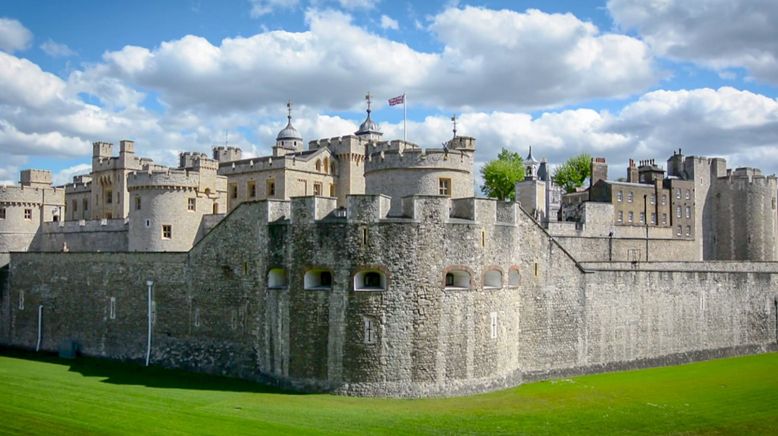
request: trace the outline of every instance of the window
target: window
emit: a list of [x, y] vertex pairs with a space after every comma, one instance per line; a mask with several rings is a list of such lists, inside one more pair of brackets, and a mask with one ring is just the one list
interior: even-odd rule
[[335, 173], [335, 164], [336, 163], [332, 162], [330, 164], [330, 173], [334, 175]]
[[107, 204], [111, 204], [113, 203], [113, 199], [112, 190], [106, 190], [105, 193], [105, 203]]
[[676, 199], [681, 199], [681, 189], [679, 188], [680, 189], [676, 189]]
[[85, 211], [88, 211], [88, 199], [83, 199], [82, 203], [84, 212]]
[[470, 274], [466, 271], [460, 270], [448, 272], [445, 276], [445, 288], [457, 288], [466, 289], [470, 288]]
[[692, 236], [691, 235], [691, 228], [688, 224], [686, 227], [686, 232], [685, 236], [688, 237]]
[[135, 209], [137, 210], [141, 210], [142, 201], [140, 196], [136, 196], [135, 199]]
[[0, 219], [6, 219], [6, 209], [4, 208], [0, 208]]
[[662, 224], [665, 225], [667, 224], [668, 217], [667, 213], [663, 213], [662, 216]]
[[22, 290], [19, 291], [19, 296], [18, 309], [20, 310], [24, 310], [24, 304], [25, 300], [24, 291]]
[[233, 184], [235, 183], [229, 185], [230, 198], [234, 199], [238, 198], [238, 189], [237, 184]]
[[662, 205], [666, 205], [667, 201], [667, 196], [668, 195], [664, 194], [663, 193], [661, 203]]
[[632, 203], [634, 199], [634, 195], [633, 192], [629, 191], [627, 197], [627, 201], [628, 203]]
[[650, 204], [654, 205], [656, 202], [656, 195], [654, 194], [653, 193], [650, 197]]
[[677, 226], [676, 234], [677, 236], [681, 236], [682, 234], [682, 226], [678, 225], [680, 226]]
[[502, 288], [502, 273], [497, 270], [492, 270], [484, 273], [483, 286], [485, 288]]
[[266, 181], [266, 196], [269, 198], [274, 196], [275, 194], [275, 184], [273, 179], [270, 179]]
[[329, 159], [327, 158], [325, 158], [323, 162], [323, 170], [326, 174], [328, 172], [329, 168]]
[[195, 308], [194, 317], [194, 325], [195, 327], [199, 327], [200, 325], [200, 310], [199, 308]]
[[333, 281], [331, 272], [327, 270], [318, 269], [314, 269], [306, 272], [304, 276], [304, 289], [311, 290], [324, 290], [331, 289]]
[[656, 213], [652, 213], [651, 216], [651, 224], [657, 224], [657, 215]]
[[329, 193], [330, 197], [336, 197], [336, 195], [335, 184], [330, 184], [329, 191], [330, 191]]
[[645, 212], [640, 212], [639, 219], [641, 224], [644, 223], [645, 223]]
[[497, 320], [498, 320], [496, 312], [492, 312], [490, 315], [491, 326], [490, 331], [492, 340], [493, 339], [497, 338], [497, 331], [498, 333], [497, 325], [498, 327]]
[[247, 186], [248, 195], [251, 199], [256, 197], [256, 182], [254, 181], [248, 181]]
[[354, 290], [386, 290], [386, 278], [384, 274], [379, 271], [371, 270], [373, 271], [363, 271], [359, 272], [354, 275]]
[[439, 193], [440, 195], [451, 196], [451, 179], [449, 178], [440, 178], [439, 181]]
[[633, 223], [634, 219], [634, 214], [631, 210], [629, 213], [628, 211], [628, 223]]
[[72, 208], [74, 213], [77, 212], [78, 208], [78, 201], [76, 200], [72, 200]]
[[219, 212], [219, 204], [216, 202], [214, 202], [212, 208], [212, 213], [214, 214], [218, 214]]
[[285, 269], [281, 268], [271, 268], [268, 273], [267, 284], [268, 288], [286, 288], [288, 285], [288, 277]]
[[686, 218], [689, 219], [691, 218], [691, 210], [690, 206], [686, 206]]
[[685, 199], [688, 200], [690, 199], [690, 191], [688, 188], [685, 193]]
[[145, 222], [145, 226], [146, 228], [150, 228], [151, 226], [151, 221], [150, 219], [146, 219]]
[[623, 223], [624, 216], [624, 212], [623, 211], [619, 211], [618, 214], [618, 223]]
[[113, 320], [114, 319], [116, 318], [116, 300], [115, 296], [110, 298], [109, 311], [109, 318]]
[[187, 210], [190, 211], [195, 211], [196, 209], [196, 198], [188, 198], [187, 201]]
[[620, 189], [616, 194], [617, 198], [617, 202], [622, 202], [623, 200], [623, 193]]
[[313, 194], [316, 196], [321, 196], [322, 194], [322, 184], [318, 182], [315, 182], [313, 185]]
[[511, 269], [509, 272], [509, 286], [510, 286], [514, 287], [519, 285], [520, 281], [520, 277], [519, 273], [517, 269]]
[[682, 210], [681, 206], [677, 206], [676, 209], [676, 214], [677, 218], [681, 218], [682, 216]]
[[32, 218], [32, 209], [24, 209], [24, 219], [29, 220], [33, 219]]
[[375, 344], [377, 337], [376, 331], [373, 320], [371, 318], [363, 317], [363, 338], [364, 344]]
[[321, 170], [321, 161], [319, 160], [317, 160], [315, 164], [315, 168], [317, 172], [320, 172]]
[[172, 225], [162, 225], [162, 238], [165, 239], [171, 239], [172, 237]]

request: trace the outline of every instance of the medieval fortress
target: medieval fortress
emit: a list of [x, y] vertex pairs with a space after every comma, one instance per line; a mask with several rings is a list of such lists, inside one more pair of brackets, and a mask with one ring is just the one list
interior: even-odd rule
[[91, 172], [64, 186], [52, 186], [50, 171], [22, 170], [19, 186], [0, 186], [0, 341], [2, 345], [53, 351], [74, 344], [85, 355], [150, 363], [264, 381], [304, 391], [326, 391], [354, 395], [424, 396], [465, 394], [503, 388], [539, 378], [663, 364], [778, 349], [778, 212], [778, 180], [751, 168], [728, 169], [722, 158], [684, 157], [679, 149], [667, 162], [667, 172], [652, 160], [628, 163], [626, 182], [609, 180], [606, 160], [594, 158], [589, 189], [564, 195], [551, 179], [548, 164], [527, 156], [526, 179], [517, 184], [517, 203], [475, 198], [473, 169], [476, 140], [455, 134], [443, 147], [425, 149], [405, 141], [385, 141], [369, 110], [356, 134], [305, 143], [290, 119], [279, 133], [271, 156], [244, 159], [236, 147], [215, 147], [212, 155], [182, 152], [178, 169], [165, 167], [135, 155], [133, 141], [121, 141], [117, 158], [110, 143], [95, 142]]

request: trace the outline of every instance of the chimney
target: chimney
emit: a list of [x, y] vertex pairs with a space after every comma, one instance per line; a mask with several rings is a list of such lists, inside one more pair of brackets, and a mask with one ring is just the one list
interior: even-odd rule
[[627, 182], [632, 183], [639, 183], [639, 174], [638, 169], [633, 159], [629, 159], [627, 171]]
[[591, 172], [590, 179], [590, 188], [600, 180], [607, 180], [608, 174], [608, 168], [605, 157], [596, 157], [592, 159], [590, 168]]

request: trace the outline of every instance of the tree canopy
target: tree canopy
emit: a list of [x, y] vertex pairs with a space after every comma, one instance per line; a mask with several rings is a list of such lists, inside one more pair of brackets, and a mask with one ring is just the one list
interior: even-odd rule
[[495, 160], [490, 161], [481, 168], [481, 174], [485, 183], [481, 188], [486, 196], [503, 200], [509, 199], [515, 202], [515, 183], [524, 179], [524, 169], [523, 160], [519, 153], [510, 151], [503, 148]]
[[586, 179], [591, 176], [591, 155], [583, 153], [570, 158], [564, 163], [555, 169], [553, 176], [555, 183], [563, 188], [567, 192], [574, 192], [577, 188], [581, 187]]

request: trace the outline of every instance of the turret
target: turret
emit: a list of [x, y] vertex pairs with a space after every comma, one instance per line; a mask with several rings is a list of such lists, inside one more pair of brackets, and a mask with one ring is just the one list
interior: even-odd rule
[[360, 126], [359, 130], [354, 134], [363, 139], [374, 141], [379, 141], [383, 134], [380, 130], [378, 124], [374, 122], [371, 118], [371, 97], [369, 92], [365, 98], [367, 102], [367, 116], [364, 122]]

